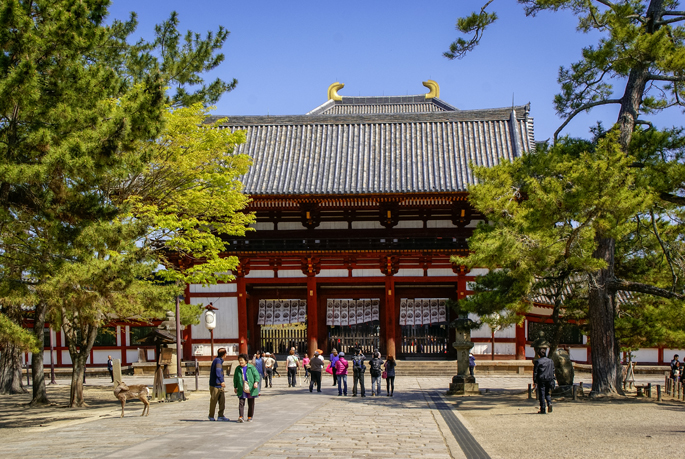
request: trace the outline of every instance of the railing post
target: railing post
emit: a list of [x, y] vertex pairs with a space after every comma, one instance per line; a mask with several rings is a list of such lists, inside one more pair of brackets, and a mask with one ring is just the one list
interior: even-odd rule
[[657, 390], [657, 401], [662, 401], [661, 386], [659, 385], [656, 386]]
[[528, 399], [532, 399], [532, 384], [529, 383], [528, 386]]
[[651, 383], [648, 383], [647, 386], [646, 393], [647, 391], [647, 395], [650, 399], [652, 397], [651, 388]]
[[573, 385], [572, 390], [572, 398], [575, 402], [577, 399], [577, 386], [575, 385]]

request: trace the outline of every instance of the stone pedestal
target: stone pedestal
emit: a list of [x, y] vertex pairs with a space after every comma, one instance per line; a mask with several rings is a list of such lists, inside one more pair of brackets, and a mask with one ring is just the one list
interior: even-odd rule
[[449, 386], [448, 395], [480, 395], [479, 386], [474, 376], [467, 376], [455, 375], [452, 379], [452, 381]]
[[447, 395], [477, 395], [480, 393], [475, 377], [468, 375], [469, 357], [469, 351], [475, 345], [470, 340], [470, 332], [467, 330], [457, 330], [457, 340], [453, 343], [453, 347], [457, 350], [457, 365], [458, 363], [457, 374], [452, 379]]

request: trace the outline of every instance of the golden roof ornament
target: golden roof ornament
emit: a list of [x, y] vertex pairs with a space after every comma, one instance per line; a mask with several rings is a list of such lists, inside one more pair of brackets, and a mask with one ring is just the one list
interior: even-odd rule
[[423, 86], [427, 87], [430, 91], [425, 96], [426, 99], [439, 98], [440, 94], [440, 89], [438, 83], [432, 80], [428, 80], [424, 82], [422, 82]]
[[338, 95], [337, 91], [341, 89], [345, 86], [343, 83], [336, 82], [332, 84], [331, 84], [328, 89], [328, 100], [342, 101], [342, 96]]

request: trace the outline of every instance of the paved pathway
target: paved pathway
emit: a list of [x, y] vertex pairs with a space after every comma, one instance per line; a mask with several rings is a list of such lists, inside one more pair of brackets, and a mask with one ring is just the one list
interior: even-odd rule
[[[237, 399], [228, 397], [226, 414], [232, 422], [207, 422], [208, 391], [190, 392], [188, 401], [181, 403], [153, 403], [149, 417], [140, 417], [142, 405], [137, 401], [128, 402], [125, 419], [119, 418], [120, 409], [116, 400], [105, 393], [94, 409], [78, 411], [78, 415], [50, 422], [41, 414], [42, 427], [13, 427], [10, 419], [0, 413], [3, 458], [62, 457], [66, 458], [121, 457], [128, 459], [193, 457], [254, 458], [346, 457], [353, 458], [431, 458], [596, 457], [592, 452], [599, 450], [635, 457], [654, 457], [635, 436], [640, 430], [642, 416], [650, 416], [649, 432], [638, 437], [650, 439], [656, 435], [668, 445], [677, 439], [683, 424], [675, 425], [685, 409], [683, 403], [659, 404], [644, 400], [640, 403], [603, 405], [568, 402], [559, 405], [551, 419], [531, 415], [537, 411], [534, 400], [526, 400], [527, 377], [479, 377], [480, 388], [491, 389], [488, 396], [461, 398], [441, 398], [450, 378], [397, 377], [395, 397], [339, 397], [327, 378], [321, 394], [308, 392], [305, 387], [288, 388], [285, 378], [275, 379], [274, 389], [265, 389], [256, 403], [255, 422], [237, 424]], [[558, 443], [570, 445], [566, 455], [534, 447], [550, 442], [546, 438], [525, 433], [545, 431], [547, 435], [559, 435]], [[616, 437], [608, 450], [601, 434], [604, 423]], [[631, 422], [630, 436], [620, 437], [626, 418]], [[594, 431], [560, 429], [575, 423]], [[557, 427], [551, 430], [544, 428], [548, 421]], [[585, 420], [583, 412], [593, 413]]]

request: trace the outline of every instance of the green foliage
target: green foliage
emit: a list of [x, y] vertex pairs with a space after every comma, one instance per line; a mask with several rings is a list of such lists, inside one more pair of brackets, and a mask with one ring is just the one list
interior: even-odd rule
[[13, 322], [4, 314], [0, 312], [0, 342], [4, 345], [10, 344], [21, 348], [25, 352], [36, 352], [38, 348], [36, 338], [32, 333], [21, 326]]

